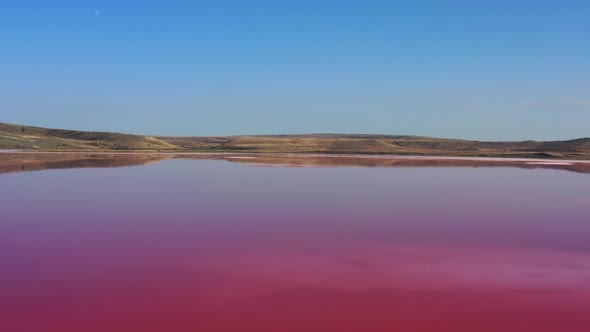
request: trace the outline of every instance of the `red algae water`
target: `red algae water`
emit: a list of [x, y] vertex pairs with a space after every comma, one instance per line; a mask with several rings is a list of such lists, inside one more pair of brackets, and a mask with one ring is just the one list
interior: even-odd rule
[[201, 160], [167, 160], [151, 165], [121, 168], [66, 169], [0, 174], [0, 331], [12, 332], [254, 331], [258, 332], [435, 331], [463, 332], [590, 331], [590, 174], [548, 169], [429, 167], [380, 168], [370, 167], [334, 167], [312, 168], [254, 167], [223, 161]]

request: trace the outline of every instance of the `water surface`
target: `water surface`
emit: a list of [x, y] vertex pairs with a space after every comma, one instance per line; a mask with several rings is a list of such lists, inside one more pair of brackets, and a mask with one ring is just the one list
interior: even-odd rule
[[590, 331], [590, 175], [585, 164], [538, 164], [522, 161], [511, 162], [347, 157], [225, 156], [167, 156], [155, 155], [101, 156], [12, 154], [0, 157], [0, 272], [0, 320], [5, 331], [107, 331], [111, 332], [148, 331], [452, 331]]

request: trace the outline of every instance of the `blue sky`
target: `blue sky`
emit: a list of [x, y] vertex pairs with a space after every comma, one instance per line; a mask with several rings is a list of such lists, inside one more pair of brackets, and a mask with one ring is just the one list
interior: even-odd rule
[[302, 1], [173, 1], [83, 1], [50, 1], [0, 0], [0, 121], [63, 128], [154, 134], [203, 135], [298, 133], [318, 132], [408, 134], [489, 140], [562, 139], [590, 136], [590, 1], [369, 1]]

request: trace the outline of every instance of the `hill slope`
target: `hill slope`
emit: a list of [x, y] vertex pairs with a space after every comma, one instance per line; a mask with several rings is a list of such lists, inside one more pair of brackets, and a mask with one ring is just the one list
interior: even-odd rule
[[152, 137], [126, 134], [102, 132], [92, 132], [43, 128], [37, 127], [6, 124], [0, 123], [0, 149], [32, 149], [55, 150], [155, 150], [176, 149], [177, 147], [169, 143]]
[[411, 155], [516, 157], [590, 159], [590, 138], [585, 138], [563, 141], [538, 142], [534, 141], [510, 142], [492, 142], [434, 138], [415, 136], [323, 134], [297, 135], [270, 135], [248, 136], [208, 137], [197, 136], [193, 137], [147, 136], [102, 132], [92, 132], [43, 128], [0, 123], [0, 149], [28, 149], [62, 151], [114, 151], [215, 152], [226, 151], [237, 152], [294, 153], [383, 154]]

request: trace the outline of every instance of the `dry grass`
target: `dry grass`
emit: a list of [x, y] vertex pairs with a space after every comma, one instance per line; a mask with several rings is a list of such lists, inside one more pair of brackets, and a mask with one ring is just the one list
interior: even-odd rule
[[170, 150], [179, 149], [175, 145], [153, 137], [115, 133], [99, 132], [91, 132], [43, 128], [5, 124], [0, 124], [0, 148], [5, 149], [24, 149], [93, 151], [98, 150]]
[[52, 151], [184, 151], [276, 153], [372, 154], [495, 157], [546, 158], [590, 159], [590, 138], [585, 138], [566, 141], [540, 142], [533, 141], [511, 142], [489, 142], [447, 139], [411, 136], [375, 135], [344, 135], [332, 134], [207, 137], [198, 136], [192, 137], [155, 137], [103, 132], [92, 132], [51, 129], [5, 124], [0, 124], [0, 149], [32, 149]]

